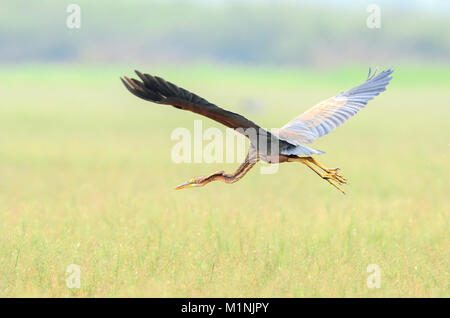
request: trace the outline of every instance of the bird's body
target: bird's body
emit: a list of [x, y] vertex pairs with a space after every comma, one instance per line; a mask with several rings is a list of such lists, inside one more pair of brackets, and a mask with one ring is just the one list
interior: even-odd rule
[[389, 69], [376, 75], [376, 70], [372, 75], [370, 70], [366, 81], [362, 84], [326, 100], [316, 105], [292, 120], [276, 131], [269, 132], [241, 115], [225, 110], [190, 92], [158, 77], [136, 72], [141, 81], [124, 76], [122, 81], [129, 91], [140, 98], [160, 104], [169, 105], [203, 115], [237, 131], [250, 139], [250, 148], [245, 160], [234, 173], [229, 174], [223, 171], [219, 171], [207, 176], [195, 177], [176, 189], [198, 186], [203, 186], [213, 181], [219, 180], [228, 183], [233, 183], [241, 179], [259, 160], [271, 163], [300, 162], [306, 165], [332, 185], [344, 193], [339, 184], [346, 184], [346, 179], [337, 173], [339, 169], [328, 169], [318, 162], [311, 156], [324, 153], [305, 145], [313, 142], [317, 138], [322, 136], [339, 126], [365, 106], [367, 102], [384, 90], [392, 78], [393, 71]]

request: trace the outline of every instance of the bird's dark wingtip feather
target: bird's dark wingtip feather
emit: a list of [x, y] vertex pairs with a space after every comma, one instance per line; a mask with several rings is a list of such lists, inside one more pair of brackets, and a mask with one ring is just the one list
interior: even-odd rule
[[135, 70], [136, 75], [141, 79], [144, 84], [146, 80], [143, 74], [137, 70]]
[[136, 70], [133, 71], [136, 73], [141, 79], [142, 77], [142, 73], [140, 71]]
[[122, 82], [128, 91], [132, 93], [132, 94], [137, 96], [140, 97], [138, 93], [134, 87], [128, 82], [129, 80], [125, 75], [124, 78], [120, 78]]
[[126, 76], [122, 77], [120, 77], [121, 82], [123, 83], [126, 88], [130, 90], [130, 88], [131, 88], [126, 80]]

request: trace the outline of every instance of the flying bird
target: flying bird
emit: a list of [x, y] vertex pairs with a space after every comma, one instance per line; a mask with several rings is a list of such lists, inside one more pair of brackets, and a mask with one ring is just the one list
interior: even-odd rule
[[159, 77], [135, 71], [140, 80], [124, 76], [121, 80], [125, 86], [132, 94], [145, 100], [164, 105], [170, 105], [176, 108], [193, 112], [209, 118], [218, 122], [243, 134], [250, 139], [250, 145], [248, 153], [243, 163], [232, 174], [221, 170], [206, 176], [195, 177], [175, 189], [179, 189], [203, 186], [211, 182], [219, 180], [226, 183], [233, 183], [239, 180], [260, 160], [270, 163], [299, 162], [305, 164], [323, 179], [345, 194], [340, 185], [347, 183], [347, 179], [338, 173], [340, 168], [331, 169], [326, 167], [317, 161], [313, 156], [325, 153], [305, 145], [312, 143], [316, 138], [324, 136], [339, 126], [366, 106], [367, 102], [384, 91], [392, 78], [393, 69], [389, 69], [377, 74], [377, 69], [373, 74], [369, 68], [369, 73], [365, 82], [353, 88], [321, 102], [290, 121], [278, 130], [269, 132], [248, 119], [239, 114], [223, 109], [199, 96]]

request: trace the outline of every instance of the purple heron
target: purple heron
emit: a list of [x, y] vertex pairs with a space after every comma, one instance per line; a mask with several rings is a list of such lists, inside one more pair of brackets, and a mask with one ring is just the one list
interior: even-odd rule
[[369, 69], [369, 73], [365, 82], [353, 88], [321, 102], [292, 120], [276, 131], [269, 132], [248, 119], [236, 113], [228, 111], [217, 106], [198, 96], [159, 77], [135, 71], [140, 80], [129, 78], [125, 76], [121, 79], [126, 88], [133, 94], [145, 100], [164, 105], [170, 105], [176, 108], [193, 112], [205, 116], [237, 131], [250, 138], [250, 145], [248, 153], [243, 163], [232, 173], [227, 173], [222, 170], [206, 176], [196, 177], [177, 187], [179, 189], [203, 186], [213, 181], [219, 180], [226, 183], [233, 183], [239, 180], [260, 160], [270, 163], [297, 162], [305, 164], [323, 179], [345, 194], [340, 186], [348, 181], [338, 173], [339, 169], [329, 169], [317, 161], [311, 156], [325, 153], [304, 145], [311, 143], [318, 137], [324, 136], [354, 115], [361, 109], [366, 106], [367, 102], [384, 91], [392, 78], [393, 70], [389, 69], [377, 74]]

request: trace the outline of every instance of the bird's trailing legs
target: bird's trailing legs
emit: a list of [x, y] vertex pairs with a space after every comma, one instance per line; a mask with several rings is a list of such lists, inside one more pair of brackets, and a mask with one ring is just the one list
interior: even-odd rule
[[[337, 173], [340, 168], [332, 169], [327, 168], [321, 164], [311, 157], [295, 157], [293, 158], [289, 158], [287, 162], [300, 162], [306, 165], [322, 178], [324, 179], [344, 194], [345, 194], [344, 190], [337, 184], [343, 184], [347, 183], [347, 179]], [[317, 167], [321, 169], [327, 173], [322, 173]]]

